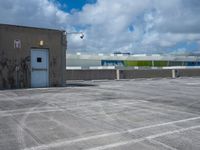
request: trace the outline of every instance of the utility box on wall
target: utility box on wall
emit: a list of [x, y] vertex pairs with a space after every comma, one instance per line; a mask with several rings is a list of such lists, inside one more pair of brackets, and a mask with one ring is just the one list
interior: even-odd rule
[[65, 31], [56, 30], [52, 29], [47, 29], [28, 27], [9, 25], [0, 24], [0, 89], [19, 88], [38, 87], [61, 86], [65, 84], [64, 74], [66, 66], [66, 38]]

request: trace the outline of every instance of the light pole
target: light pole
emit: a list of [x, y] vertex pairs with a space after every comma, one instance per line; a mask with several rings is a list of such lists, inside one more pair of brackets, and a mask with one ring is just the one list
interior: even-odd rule
[[[80, 39], [83, 39], [84, 37], [84, 36], [83, 32], [65, 32], [66, 38], [66, 52], [68, 49], [68, 35], [74, 35], [72, 34], [78, 35], [76, 34], [80, 35]], [[67, 63], [67, 59], [65, 65], [65, 71], [66, 69]], [[64, 83], [67, 83], [67, 79], [66, 77], [66, 82]], [[65, 57], [66, 57], [66, 56], [65, 55]]]
[[66, 44], [67, 51], [68, 49], [68, 35], [71, 35], [76, 34], [80, 35], [80, 39], [83, 39], [84, 37], [84, 36], [83, 32], [68, 32], [64, 33], [66, 34], [66, 39], [67, 43], [66, 41], [67, 46]]

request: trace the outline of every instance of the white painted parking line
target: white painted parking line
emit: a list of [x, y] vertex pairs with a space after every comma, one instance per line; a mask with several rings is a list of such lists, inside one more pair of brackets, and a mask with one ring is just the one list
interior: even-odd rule
[[200, 83], [185, 83], [188, 85], [200, 85]]
[[137, 128], [128, 130], [128, 132], [132, 132], [144, 129], [152, 128], [157, 127], [168, 125], [170, 125], [178, 123], [190, 121], [200, 119], [200, 117], [193, 117], [195, 118], [190, 118], [181, 120], [175, 121], [164, 123], [153, 125], [148, 126], [144, 127]]
[[177, 150], [177, 149], [165, 144], [160, 142], [153, 139], [148, 140], [152, 143], [157, 144], [155, 145], [159, 145], [166, 148], [170, 150]]
[[104, 150], [117, 147], [125, 145], [130, 144], [141, 142], [145, 140], [149, 140], [160, 137], [173, 134], [176, 133], [180, 133], [186, 131], [192, 130], [195, 129], [200, 128], [200, 125], [196, 126], [193, 126], [188, 128], [178, 129], [180, 130], [175, 130], [167, 132], [161, 133], [162, 134], [157, 134], [149, 136], [142, 138], [132, 140], [120, 142], [107, 145], [101, 146], [95, 148], [87, 149], [88, 150]]
[[53, 109], [48, 109], [44, 110], [46, 109], [42, 110], [34, 110], [30, 112], [29, 111], [19, 112], [8, 112], [10, 111], [6, 112], [7, 111], [3, 112], [5, 111], [0, 112], [0, 117], [4, 117], [18, 115], [23, 115], [27, 113], [28, 112], [30, 114], [36, 114], [50, 112], [61, 112], [64, 110], [60, 109], [56, 109], [52, 108]]
[[[114, 132], [98, 135], [86, 137], [71, 140], [67, 140], [59, 141], [45, 145], [42, 145], [34, 147], [23, 149], [26, 150], [40, 150], [50, 148], [61, 146], [62, 146], [79, 142], [84, 141], [95, 139], [96, 139], [109, 136], [118, 135], [127, 133], [131, 133], [133, 132], [142, 130], [147, 129], [163, 126], [176, 124], [177, 123], [181, 123], [189, 121], [196, 120], [200, 119], [200, 115], [199, 117], [190, 118], [181, 120], [168, 122], [159, 124], [151, 125], [143, 127], [138, 128], [130, 129], [126, 131], [120, 132]], [[192, 128], [190, 128], [192, 127], [188, 128], [178, 130], [174, 130], [172, 131], [154, 135], [154, 136], [155, 137], [151, 136], [145, 138], [151, 139], [157, 137], [155, 136], [160, 136], [171, 133], [171, 134], [175, 133], [179, 131], [181, 132], [182, 130], [184, 131], [185, 129], [187, 130], [191, 130]], [[119, 145], [124, 145], [123, 142], [121, 143], [116, 144], [116, 146]], [[111, 148], [113, 146], [115, 145], [111, 144]], [[197, 128], [197, 126], [195, 126], [193, 127]], [[138, 139], [139, 141], [142, 139]], [[134, 143], [134, 140], [130, 140], [133, 141]], [[125, 144], [127, 142], [126, 140]], [[129, 143], [128, 141], [127, 145]], [[200, 127], [199, 125], [198, 127]], [[143, 138], [142, 140], [144, 140]]]

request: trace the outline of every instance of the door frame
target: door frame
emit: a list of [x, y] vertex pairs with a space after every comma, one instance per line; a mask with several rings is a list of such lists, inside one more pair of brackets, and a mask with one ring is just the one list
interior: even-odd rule
[[35, 48], [31, 48], [30, 51], [30, 70], [31, 68], [30, 73], [30, 87], [33, 88], [32, 83], [32, 69], [33, 71], [32, 64], [32, 51], [46, 51], [48, 56], [47, 55], [48, 60], [47, 67], [47, 72], [46, 70], [47, 74], [47, 86], [44, 87], [49, 87], [50, 85], [50, 76], [49, 78], [50, 73], [49, 69], [50, 61], [50, 57], [49, 48], [41, 48], [37, 47], [39, 48], [33, 47]]

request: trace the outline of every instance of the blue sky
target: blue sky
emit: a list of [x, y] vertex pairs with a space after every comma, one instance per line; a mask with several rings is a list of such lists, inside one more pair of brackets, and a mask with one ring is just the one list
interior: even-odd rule
[[96, 2], [96, 0], [57, 0], [63, 7], [62, 8], [63, 10], [69, 12], [74, 9], [81, 10], [84, 5], [88, 4], [92, 4]]
[[141, 53], [145, 53], [149, 54], [156, 53], [166, 54], [183, 53], [200, 53], [200, 0], [130, 0], [13, 0], [0, 0], [0, 23], [47, 28], [65, 30], [68, 32], [84, 32], [85, 37], [82, 41], [78, 35], [70, 35], [67, 37], [68, 43], [68, 52], [74, 52], [100, 53], [127, 52], [136, 54]]

